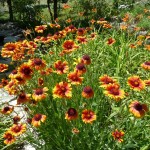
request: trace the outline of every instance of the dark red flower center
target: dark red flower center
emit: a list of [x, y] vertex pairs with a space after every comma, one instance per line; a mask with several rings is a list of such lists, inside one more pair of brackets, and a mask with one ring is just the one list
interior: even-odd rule
[[106, 84], [113, 83], [113, 80], [109, 78], [105, 78], [101, 81], [104, 82]]
[[59, 70], [64, 70], [64, 65], [60, 64], [55, 67]]
[[23, 93], [22, 92], [19, 96], [20, 99], [25, 99], [26, 97], [27, 96]]
[[112, 88], [108, 91], [112, 94], [115, 95], [119, 95], [119, 89], [117, 88]]
[[82, 90], [86, 93], [90, 93], [93, 92], [91, 87], [86, 87]]
[[40, 114], [36, 114], [34, 117], [35, 122], [36, 121], [40, 121], [42, 117], [42, 115]]
[[35, 92], [36, 95], [42, 95], [43, 93], [43, 89], [36, 89]]
[[75, 28], [72, 24], [71, 26], [70, 24], [69, 29], [71, 29], [71, 30]]
[[38, 29], [39, 30], [43, 30], [46, 29], [42, 26], [39, 26]]
[[78, 31], [79, 32], [83, 33], [84, 31], [84, 29], [83, 28], [79, 28]]
[[147, 61], [143, 64], [150, 66], [150, 61]]
[[15, 78], [16, 80], [22, 82], [20, 81], [24, 81], [22, 77], [17, 77]]
[[12, 73], [13, 74], [17, 74], [17, 70], [13, 70]]
[[135, 104], [134, 108], [139, 111], [141, 111], [143, 108], [141, 104], [137, 103], [138, 104]]
[[12, 45], [9, 45], [7, 48], [8, 50], [13, 51], [16, 47]]
[[15, 132], [20, 132], [21, 131], [21, 127], [22, 126], [18, 125], [14, 127], [13, 130]]
[[6, 111], [6, 112], [10, 110], [10, 107], [6, 106], [5, 108], [4, 106], [4, 111]]
[[89, 111], [86, 115], [87, 120], [88, 119], [91, 119], [92, 117], [91, 111], [90, 113]]
[[78, 113], [77, 112], [74, 108], [69, 108], [68, 112], [67, 112], [69, 116], [74, 116]]
[[85, 60], [90, 60], [90, 57], [87, 55], [85, 55], [81, 58]]
[[140, 85], [139, 81], [137, 80], [133, 81], [131, 81], [131, 85], [137, 87]]
[[28, 67], [23, 67], [21, 71], [23, 74], [28, 75], [31, 73], [31, 69]]
[[65, 93], [66, 92], [66, 88], [64, 87], [65, 86], [61, 87], [61, 92]]
[[85, 65], [83, 64], [79, 64], [75, 67], [79, 70], [84, 70], [85, 69]]
[[20, 117], [19, 116], [15, 116], [13, 119], [14, 123], [18, 123], [16, 122], [20, 121]]
[[42, 60], [40, 59], [34, 59], [34, 64], [37, 65], [41, 65], [42, 64]]
[[69, 43], [66, 43], [64, 47], [68, 49], [72, 49], [73, 47], [73, 43], [71, 42], [67, 42]]
[[12, 141], [13, 135], [12, 134], [8, 133], [6, 139], [10, 141], [11, 139]]

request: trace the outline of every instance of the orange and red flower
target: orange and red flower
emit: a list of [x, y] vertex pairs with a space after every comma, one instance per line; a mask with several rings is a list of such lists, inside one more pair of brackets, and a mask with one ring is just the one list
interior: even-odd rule
[[83, 79], [83, 77], [79, 77], [81, 76], [76, 72], [72, 72], [70, 73], [69, 73], [67, 77], [69, 82], [71, 82], [72, 85], [80, 85], [82, 83]]
[[31, 94], [26, 94], [25, 92], [21, 92], [18, 96], [17, 101], [18, 106], [20, 104], [25, 103], [30, 101]]
[[122, 131], [120, 131], [116, 129], [113, 133], [112, 131], [112, 135], [115, 141], [116, 139], [119, 143], [123, 142], [123, 139], [122, 139], [124, 135], [124, 132]]
[[4, 71], [8, 70], [8, 65], [6, 64], [1, 64], [0, 62], [0, 73], [2, 72], [6, 72]]
[[4, 87], [5, 90], [9, 92], [10, 95], [14, 95], [18, 93], [19, 89], [19, 87], [17, 85], [17, 81], [13, 79], [14, 80], [10, 80], [8, 84]]
[[124, 98], [125, 97], [125, 93], [124, 90], [121, 90], [119, 85], [117, 84], [109, 84], [106, 86], [106, 90], [104, 92], [105, 95], [116, 100], [116, 101], [120, 101], [119, 100]]
[[139, 91], [144, 89], [145, 88], [145, 84], [143, 80], [141, 80], [139, 76], [131, 76], [130, 78], [129, 76], [127, 83], [130, 87], [131, 89]]
[[92, 64], [91, 63], [91, 59], [89, 55], [84, 55], [81, 59], [81, 63], [85, 64], [86, 65]]
[[92, 88], [90, 86], [86, 86], [86, 88], [85, 86], [82, 92], [82, 96], [85, 98], [90, 98], [94, 96], [94, 92]]
[[65, 30], [67, 33], [72, 32], [70, 33], [75, 33], [77, 29], [76, 28], [74, 25], [71, 25], [67, 27], [66, 26]]
[[78, 111], [77, 113], [76, 109], [72, 108], [69, 108], [65, 115], [65, 119], [70, 120], [68, 121], [73, 120], [74, 120], [78, 118]]
[[35, 127], [39, 127], [41, 124], [41, 122], [45, 122], [46, 118], [46, 115], [40, 114], [36, 114], [32, 119], [32, 120], [31, 124]]
[[80, 63], [76, 65], [75, 71], [80, 75], [84, 74], [86, 72], [86, 68], [84, 64], [82, 63]]
[[10, 57], [14, 54], [15, 50], [19, 49], [18, 48], [18, 45], [15, 43], [6, 43], [3, 47], [1, 53], [2, 57]]
[[97, 36], [97, 33], [91, 33], [90, 36], [90, 40], [94, 40]]
[[13, 144], [16, 140], [14, 135], [13, 135], [8, 131], [4, 133], [3, 137], [5, 140], [4, 139], [4, 144], [9, 145], [9, 144]]
[[53, 90], [53, 97], [56, 98], [71, 98], [72, 96], [72, 90], [71, 85], [66, 82], [61, 82], [57, 84], [56, 85]]
[[36, 69], [37, 70], [41, 70], [45, 68], [46, 66], [46, 62], [43, 60], [39, 58], [35, 58], [31, 60], [29, 60], [28, 65], [31, 66], [31, 67]]
[[136, 45], [132, 43], [132, 44], [129, 45], [131, 49], [132, 48], [136, 48]]
[[42, 88], [39, 88], [35, 89], [33, 95], [32, 93], [32, 97], [35, 101], [39, 101], [42, 100], [46, 98], [48, 94], [46, 93], [48, 90], [48, 88], [46, 87]]
[[73, 128], [72, 131], [73, 134], [78, 134], [80, 132], [77, 128]]
[[109, 76], [108, 75], [104, 75], [100, 77], [99, 76], [99, 81], [101, 85], [101, 87], [105, 87], [110, 84], [116, 83], [116, 80], [115, 80]]
[[63, 43], [62, 48], [63, 46], [63, 52], [65, 53], [69, 53], [76, 50], [79, 46], [76, 45], [73, 40], [67, 40]]
[[31, 67], [31, 66], [26, 63], [22, 64], [18, 69], [18, 74], [22, 75], [20, 76], [23, 77], [25, 79], [30, 79], [32, 77], [33, 71]]
[[17, 136], [21, 135], [22, 134], [26, 131], [26, 124], [13, 124], [12, 128], [11, 126], [9, 130], [9, 131], [12, 135]]
[[64, 3], [62, 7], [64, 8], [62, 9], [67, 9], [71, 8], [71, 6], [65, 3], [65, 5]]
[[68, 64], [68, 62], [66, 61], [62, 62], [61, 60], [57, 60], [54, 64], [54, 68], [56, 69], [56, 73], [58, 74], [62, 74], [67, 73], [69, 69]]
[[111, 38], [109, 38], [106, 43], [109, 45], [111, 45], [115, 43], [117, 41], [115, 39]]
[[104, 24], [103, 23], [103, 28], [107, 28], [108, 29], [112, 28], [112, 25], [108, 23]]
[[148, 113], [148, 108], [146, 104], [142, 104], [136, 100], [134, 102], [133, 100], [129, 106], [129, 110], [135, 117], [140, 118], [146, 115], [145, 114], [147, 111]]
[[17, 123], [21, 120], [20, 116], [14, 116], [13, 119], [14, 124], [19, 124]]
[[145, 45], [145, 49], [150, 51], [150, 45]]
[[86, 33], [86, 29], [84, 28], [78, 28], [77, 31], [77, 35], [80, 36], [84, 36]]
[[146, 80], [144, 80], [145, 86], [150, 86], [150, 79]]
[[38, 78], [38, 86], [43, 86], [44, 85], [44, 81], [43, 78]]
[[88, 39], [84, 36], [77, 36], [77, 41], [82, 44], [86, 44], [88, 41]]
[[1, 79], [0, 86], [0, 88], [2, 88], [6, 86], [9, 82], [7, 79]]
[[92, 123], [95, 119], [96, 121], [96, 115], [92, 110], [88, 110], [86, 109], [82, 111], [82, 121], [85, 123]]
[[44, 29], [45, 31], [47, 27], [47, 25], [39, 25], [41, 26], [36, 26], [35, 29], [36, 32], [39, 33], [43, 33]]
[[142, 68], [146, 70], [150, 70], [150, 61], [147, 61], [141, 64], [141, 66]]
[[6, 114], [7, 115], [11, 113], [13, 113], [11, 112], [15, 109], [14, 108], [13, 106], [5, 106], [1, 111], [2, 114]]

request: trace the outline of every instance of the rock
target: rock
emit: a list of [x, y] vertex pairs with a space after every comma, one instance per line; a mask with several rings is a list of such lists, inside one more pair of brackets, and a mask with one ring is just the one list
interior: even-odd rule
[[10, 42], [15, 42], [19, 40], [19, 37], [15, 36], [8, 36], [4, 38], [4, 44]]
[[5, 36], [1, 34], [0, 35], [0, 45], [3, 45], [4, 44], [4, 40]]

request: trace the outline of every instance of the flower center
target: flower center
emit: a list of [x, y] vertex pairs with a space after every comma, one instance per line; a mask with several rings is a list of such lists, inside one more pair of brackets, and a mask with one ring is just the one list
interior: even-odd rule
[[21, 126], [16, 126], [14, 129], [15, 132], [20, 132], [21, 128]]
[[143, 109], [141, 104], [136, 104], [134, 107], [136, 110], [141, 111]]
[[13, 70], [12, 73], [13, 74], [17, 74], [17, 70]]
[[40, 114], [36, 114], [34, 117], [35, 122], [36, 121], [40, 121], [42, 117], [42, 115]]
[[19, 96], [20, 99], [25, 99], [26, 97], [27, 96], [23, 93], [22, 92]]
[[12, 135], [10, 133], [7, 138], [9, 140], [13, 139], [12, 138]]
[[75, 67], [79, 70], [84, 70], [85, 68], [84, 64], [79, 64]]
[[68, 111], [68, 115], [71, 116], [77, 115], [75, 114], [77, 113], [76, 110], [74, 108], [70, 108]]
[[41, 65], [42, 64], [42, 60], [40, 59], [35, 59], [34, 62], [35, 65]]
[[42, 95], [43, 93], [43, 89], [36, 89], [35, 94], [38, 95]]
[[22, 69], [22, 71], [25, 75], [29, 75], [31, 73], [31, 69], [27, 67], [26, 67]]
[[66, 92], [66, 88], [65, 87], [61, 87], [61, 91], [65, 93]]
[[86, 87], [82, 90], [86, 93], [91, 93], [92, 91], [92, 89], [90, 87]]
[[139, 82], [138, 81], [134, 81], [133, 84], [135, 86], [139, 86]]
[[148, 61], [144, 63], [146, 64], [144, 65], [149, 65], [150, 67], [150, 61]]
[[89, 112], [86, 117], [87, 118], [89, 119], [93, 117], [92, 116], [90, 113], [91, 112]]
[[9, 111], [10, 109], [7, 105], [5, 108], [4, 106], [4, 111]]
[[13, 46], [8, 46], [7, 48], [8, 50], [13, 51], [15, 48], [15, 46], [11, 45]]
[[112, 88], [111, 90], [110, 88], [110, 93], [114, 95], [119, 95], [119, 89], [117, 88]]
[[82, 58], [85, 60], [90, 60], [90, 57], [88, 55], [84, 55]]

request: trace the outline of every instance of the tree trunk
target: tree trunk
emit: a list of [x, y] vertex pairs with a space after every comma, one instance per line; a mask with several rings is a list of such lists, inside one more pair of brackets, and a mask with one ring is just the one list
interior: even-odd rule
[[54, 20], [58, 17], [57, 10], [57, 0], [54, 0]]
[[119, 4], [118, 0], [115, 0], [113, 4], [114, 12], [115, 10], [115, 15], [118, 15], [118, 8]]
[[52, 23], [54, 20], [53, 19], [53, 15], [51, 11], [50, 6], [51, 0], [47, 0], [47, 5], [49, 13], [50, 13]]
[[12, 1], [11, 0], [7, 0], [7, 3], [9, 11], [9, 20], [12, 21], [13, 21], [13, 14], [12, 5]]

